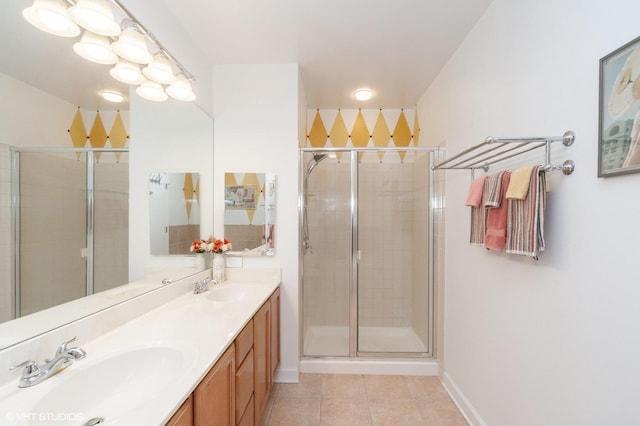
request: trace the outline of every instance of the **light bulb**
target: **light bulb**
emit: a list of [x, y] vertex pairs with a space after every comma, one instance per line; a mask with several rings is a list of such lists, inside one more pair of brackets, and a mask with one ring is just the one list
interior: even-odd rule
[[136, 90], [137, 94], [145, 99], [152, 101], [163, 101], [169, 99], [163, 88], [161, 84], [149, 80], [145, 80]]
[[193, 101], [196, 97], [192, 89], [190, 81], [183, 75], [179, 75], [176, 79], [176, 81], [166, 88], [166, 91], [172, 98], [183, 101]]
[[23, 10], [23, 16], [28, 22], [37, 28], [48, 33], [65, 37], [74, 37], [80, 34], [80, 28], [72, 20], [69, 15], [66, 4], [61, 0], [34, 0], [33, 5]]
[[118, 56], [129, 61], [141, 64], [150, 64], [154, 58], [148, 50], [145, 38], [141, 33], [132, 28], [125, 28], [122, 32], [116, 42], [112, 43], [112, 47]]
[[159, 83], [165, 84], [169, 84], [173, 82], [176, 78], [174, 74], [172, 69], [171, 64], [167, 58], [164, 55], [160, 54], [154, 56], [154, 60], [146, 67], [142, 71], [145, 76], [150, 79]]
[[109, 72], [112, 77], [117, 80], [127, 84], [139, 84], [143, 82], [143, 77], [140, 71], [139, 65], [125, 60], [120, 59], [116, 64]]
[[79, 0], [76, 5], [69, 8], [69, 13], [74, 21], [79, 25], [88, 30], [100, 35], [109, 36], [117, 36], [121, 31], [120, 26], [115, 22], [111, 8], [106, 0]]
[[118, 61], [118, 57], [112, 50], [110, 46], [110, 42], [108, 38], [104, 36], [85, 31], [80, 41], [73, 45], [73, 50], [80, 56], [90, 61], [101, 64], [114, 64]]

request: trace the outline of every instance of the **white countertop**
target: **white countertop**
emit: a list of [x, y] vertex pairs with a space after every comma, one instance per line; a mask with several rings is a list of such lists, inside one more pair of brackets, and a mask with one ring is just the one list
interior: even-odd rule
[[[182, 283], [184, 290], [180, 295], [125, 324], [112, 329], [87, 343], [82, 342], [82, 335], [74, 344], [86, 350], [87, 356], [56, 375], [31, 388], [18, 388], [17, 379], [0, 387], [0, 424], [22, 425], [51, 423], [81, 425], [93, 417], [105, 417], [105, 425], [114, 424], [156, 425], [165, 423], [193, 390], [260, 307], [280, 284], [280, 270], [228, 270], [228, 280], [205, 293], [196, 295], [190, 291], [191, 283]], [[154, 378], [144, 391], [124, 388], [117, 391], [119, 400], [111, 404], [109, 400], [99, 401], [93, 406], [92, 394], [100, 395], [101, 378], [96, 379], [92, 374], [104, 374], [104, 362], [125, 353], [140, 350], [139, 354], [156, 354], [145, 349], [166, 347], [181, 349], [181, 366], [178, 372], [162, 365], [162, 359], [130, 358], [135, 365], [126, 365], [144, 380]], [[247, 288], [241, 301], [214, 301], [209, 298], [212, 293], [230, 286]], [[53, 395], [58, 403], [41, 405], [38, 401], [50, 401]], [[85, 385], [74, 385], [82, 382], [84, 376], [93, 379]], [[41, 407], [55, 407], [44, 412]], [[126, 410], [126, 415], [119, 416], [121, 410]], [[50, 356], [56, 351], [53, 346]]]

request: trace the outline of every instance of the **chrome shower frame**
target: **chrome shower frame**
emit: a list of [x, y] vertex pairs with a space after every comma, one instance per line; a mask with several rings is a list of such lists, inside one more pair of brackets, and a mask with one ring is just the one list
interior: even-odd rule
[[[308, 225], [306, 212], [308, 187], [307, 180], [311, 172], [325, 156], [318, 160], [315, 156], [326, 155], [333, 153], [350, 153], [350, 174], [351, 178], [350, 209], [351, 236], [350, 247], [351, 261], [349, 291], [349, 358], [393, 357], [404, 358], [436, 358], [436, 310], [435, 259], [436, 255], [434, 242], [435, 216], [434, 211], [441, 203], [442, 194], [436, 194], [437, 190], [434, 180], [433, 165], [439, 160], [438, 155], [442, 149], [435, 147], [395, 147], [373, 148], [300, 148], [299, 153], [299, 233], [300, 237], [299, 252], [299, 342], [299, 348], [300, 358], [307, 358], [304, 354], [304, 329], [305, 325], [304, 308], [304, 257], [307, 251], [305, 245], [309, 239]], [[428, 292], [429, 296], [427, 318], [428, 336], [427, 351], [423, 353], [396, 352], [364, 353], [358, 351], [358, 261], [359, 256], [358, 239], [358, 152], [386, 152], [429, 152], [429, 200], [430, 210], [428, 226], [429, 231], [428, 250]], [[314, 158], [305, 164], [305, 153], [313, 153]], [[313, 356], [312, 358], [345, 358], [328, 356]]]

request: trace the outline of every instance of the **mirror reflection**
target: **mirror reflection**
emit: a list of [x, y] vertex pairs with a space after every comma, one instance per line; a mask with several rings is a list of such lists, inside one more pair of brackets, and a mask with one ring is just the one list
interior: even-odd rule
[[229, 252], [228, 255], [244, 256], [273, 256], [275, 252], [276, 184], [276, 176], [272, 173], [225, 173], [225, 210], [224, 221], [225, 237], [231, 241], [234, 250]]
[[150, 239], [152, 255], [173, 255], [190, 254], [189, 248], [191, 242], [200, 238], [200, 206], [199, 193], [200, 175], [194, 172], [178, 173], [156, 173], [149, 174], [150, 214]]
[[[83, 151], [116, 147], [114, 140], [119, 139], [125, 152], [130, 138], [138, 145], [168, 137], [181, 141], [180, 150], [185, 156], [171, 154], [170, 163], [179, 169], [190, 169], [190, 160], [203, 158], [202, 143], [212, 144], [213, 120], [195, 104], [171, 100], [152, 107], [151, 102], [139, 98], [129, 112], [129, 86], [121, 84], [109, 75], [109, 67], [89, 62], [74, 53], [72, 46], [78, 39], [57, 37], [38, 30], [22, 18], [22, 10], [32, 4], [31, 0], [3, 1], [0, 17], [0, 36], [5, 42], [0, 45], [0, 116], [0, 253], [0, 350], [161, 286], [162, 279], [168, 277], [175, 281], [193, 273], [192, 269], [175, 266], [168, 272], [163, 258], [161, 272], [153, 270], [157, 266], [139, 255], [129, 264], [133, 251], [147, 256], [148, 238], [139, 238], [132, 230], [148, 229], [146, 215], [128, 208], [133, 198], [141, 199], [148, 186], [145, 176], [157, 168], [170, 169], [156, 147], [136, 150], [136, 162], [130, 163], [127, 152], [89, 153]], [[21, 212], [12, 208], [18, 176], [13, 171], [13, 151], [22, 151], [25, 184], [20, 187], [30, 194], [17, 199], [26, 208]], [[94, 180], [95, 221], [92, 241], [87, 238], [87, 179]], [[99, 96], [104, 90], [117, 90], [124, 95], [123, 103], [112, 103]], [[181, 117], [177, 126], [172, 121], [171, 135], [156, 122], [158, 117]], [[14, 217], [21, 222], [22, 241], [13, 239]], [[86, 175], [87, 158], [96, 164], [90, 179]], [[45, 232], [53, 235], [53, 242], [42, 243]], [[206, 199], [198, 202], [212, 204], [211, 190], [207, 190]], [[22, 256], [21, 266], [14, 267], [14, 256]], [[134, 247], [132, 240], [141, 241], [145, 248]], [[19, 285], [19, 280], [30, 280], [30, 285]], [[194, 122], [207, 122], [206, 126], [193, 126]], [[89, 292], [87, 282], [92, 278], [94, 282]], [[140, 120], [153, 114], [155, 120]], [[192, 143], [193, 139], [201, 143], [196, 148]], [[197, 168], [201, 171], [206, 169], [198, 162]], [[89, 267], [89, 257], [95, 260]]]

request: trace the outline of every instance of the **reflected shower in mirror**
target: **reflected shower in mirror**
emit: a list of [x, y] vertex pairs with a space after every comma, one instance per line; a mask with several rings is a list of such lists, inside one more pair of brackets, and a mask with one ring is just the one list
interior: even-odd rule
[[152, 255], [177, 255], [190, 254], [189, 249], [191, 242], [200, 238], [200, 221], [199, 174], [191, 172], [183, 173], [150, 173], [149, 178], [150, 210], [150, 246]]
[[[149, 171], [172, 168], [207, 170], [212, 166], [213, 118], [196, 104], [172, 99], [161, 103], [153, 103], [134, 95], [131, 103], [129, 86], [110, 77], [109, 66], [92, 63], [77, 55], [72, 47], [80, 38], [57, 37], [40, 31], [22, 18], [22, 10], [32, 5], [33, 0], [16, 0], [2, 3], [0, 18], [0, 36], [5, 42], [0, 45], [0, 108], [6, 112], [0, 131], [0, 187], [8, 189], [0, 192], [0, 246], [6, 249], [0, 257], [0, 350], [160, 287], [162, 279], [168, 277], [175, 281], [193, 273], [190, 268], [170, 267], [158, 272], [158, 265], [144, 264], [148, 252], [146, 238], [139, 246], [132, 241], [143, 241], [135, 232], [148, 226], [140, 208], [127, 213], [124, 204], [141, 199], [149, 186], [145, 178]], [[138, 146], [135, 158], [125, 154], [117, 161], [112, 153], [102, 153], [95, 167], [95, 200], [97, 211], [93, 249], [96, 261], [92, 269], [86, 266], [90, 248], [87, 244], [85, 214], [62, 212], [83, 201], [61, 196], [59, 190], [70, 187], [64, 180], [74, 179], [74, 184], [85, 180], [74, 177], [85, 170], [82, 158], [73, 153], [68, 161], [72, 166], [54, 166], [45, 170], [35, 165], [31, 186], [22, 188], [43, 197], [44, 203], [33, 208], [21, 226], [27, 240], [21, 244], [15, 241], [13, 220], [21, 214], [13, 209], [21, 200], [18, 193], [7, 190], [18, 183], [12, 169], [12, 150], [115, 148], [114, 139], [128, 138], [131, 130], [131, 140]], [[147, 141], [157, 141], [167, 137], [168, 129], [180, 138], [181, 157], [171, 153], [171, 166], [166, 166], [162, 157], [153, 156], [153, 147], [142, 152], [139, 147]], [[24, 269], [23, 280], [31, 279], [34, 285], [17, 289], [15, 256], [23, 255]], [[105, 90], [118, 91], [125, 97], [121, 103], [113, 103], [99, 96]], [[80, 283], [74, 277], [85, 275], [95, 276], [93, 295]], [[212, 190], [207, 187], [200, 201], [206, 208], [213, 209]], [[53, 245], [42, 245], [43, 228], [55, 234]], [[205, 214], [204, 227], [213, 228], [213, 214]], [[158, 117], [180, 117], [174, 121], [158, 124]], [[117, 169], [117, 183], [112, 180], [110, 169]], [[123, 126], [114, 126], [119, 115]], [[46, 188], [63, 181], [54, 190]], [[132, 187], [136, 195], [125, 195]], [[141, 260], [137, 252], [143, 252], [145, 259]], [[124, 182], [131, 176], [131, 186]], [[57, 157], [50, 151], [48, 157]]]
[[224, 221], [225, 237], [231, 241], [234, 250], [227, 253], [228, 255], [245, 256], [271, 256], [275, 254], [276, 190], [276, 178], [274, 173], [225, 173], [225, 210]]

